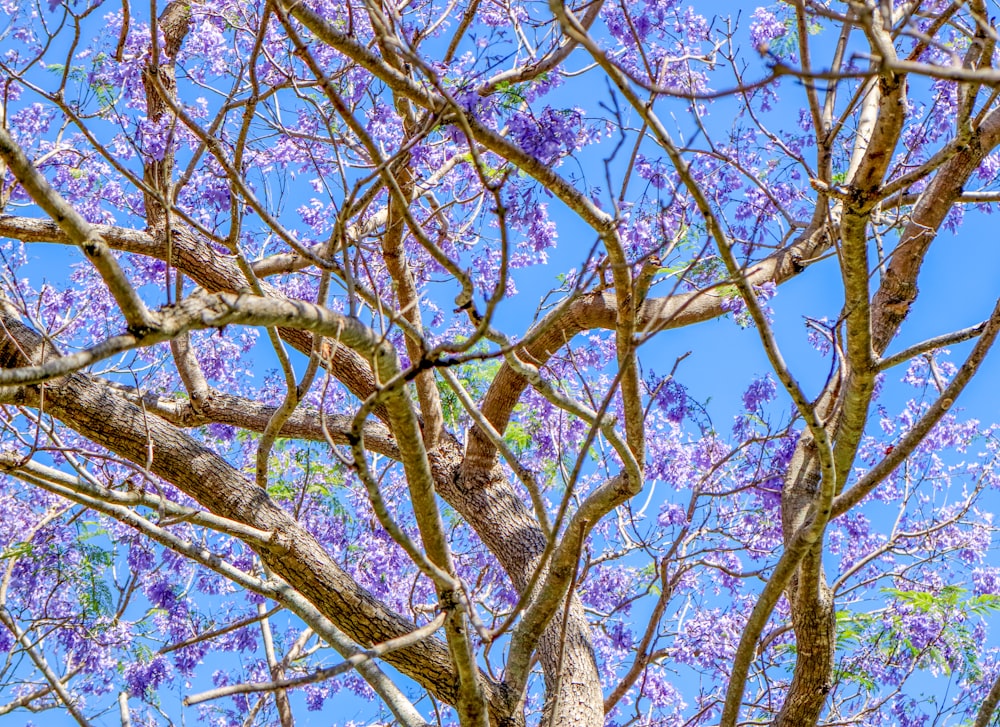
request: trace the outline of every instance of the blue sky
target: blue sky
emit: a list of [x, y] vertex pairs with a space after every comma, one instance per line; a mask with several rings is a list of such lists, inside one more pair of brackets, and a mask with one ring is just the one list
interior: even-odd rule
[[[916, 341], [979, 322], [989, 313], [996, 295], [1000, 264], [995, 248], [998, 243], [993, 218], [970, 211], [957, 237], [943, 231], [928, 257], [921, 280], [922, 293], [890, 352]], [[726, 433], [733, 416], [739, 411], [743, 391], [752, 380], [770, 370], [754, 329], [741, 329], [730, 320], [724, 319], [660, 334], [641, 351], [644, 364], [663, 370], [679, 355], [692, 351], [677, 373], [694, 400], [704, 403], [716, 426]], [[807, 273], [781, 286], [779, 293], [770, 303], [775, 312], [774, 325], [785, 357], [808, 393], [815, 394], [826, 379], [830, 361], [819, 356], [807, 342], [803, 317], [836, 317], [841, 306], [838, 261], [832, 257], [810, 268]], [[577, 267], [592, 245], [592, 235], [553, 200], [549, 204], [560, 233], [559, 246], [551, 252], [549, 264], [517, 273], [518, 285], [524, 295], [501, 309], [501, 325], [508, 330], [522, 332], [539, 296], [556, 285], [555, 276], [569, 267]], [[994, 352], [956, 405], [987, 422], [998, 415], [996, 384], [1000, 379], [1000, 357]], [[68, 261], [80, 259], [76, 252], [55, 246], [31, 246], [28, 252], [31, 261], [28, 270], [57, 281], [65, 277]], [[349, 718], [353, 707], [347, 706], [344, 713], [321, 716], [297, 709], [299, 724], [329, 724], [331, 720]], [[710, 105], [709, 128], [718, 120], [720, 132], [726, 130], [727, 102]], [[786, 80], [780, 94], [795, 111], [802, 92]], [[885, 401], [898, 407], [909, 393], [904, 387], [890, 387]], [[35, 720], [36, 724], [67, 724], [53, 712]], [[262, 352], [258, 373], [260, 379], [273, 365], [273, 360]], [[970, 348], [968, 344], [953, 347], [953, 359], [959, 359]], [[165, 705], [167, 713], [178, 718], [183, 714], [177, 705]], [[97, 724], [118, 724], [117, 716], [111, 712]], [[902, 377], [904, 366], [887, 374], [892, 382]], [[4, 717], [4, 724], [16, 724], [19, 716]], [[587, 173], [599, 176], [603, 172], [596, 166]], [[787, 407], [787, 398], [782, 398], [779, 406]], [[587, 104], [589, 100], [576, 99], [576, 103]]]

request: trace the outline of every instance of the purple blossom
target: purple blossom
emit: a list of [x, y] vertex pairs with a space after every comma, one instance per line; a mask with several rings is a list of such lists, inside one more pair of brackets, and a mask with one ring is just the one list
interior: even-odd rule
[[688, 401], [687, 389], [672, 377], [656, 382], [655, 373], [651, 373], [651, 380], [648, 385], [651, 390], [657, 404], [669, 422], [680, 423], [687, 413]]
[[178, 602], [178, 597], [175, 590], [175, 586], [165, 579], [156, 579], [147, 589], [147, 594], [150, 600], [156, 607], [168, 610], [172, 609]]
[[673, 176], [668, 166], [663, 160], [653, 159], [648, 159], [641, 155], [637, 155], [636, 171], [639, 176], [649, 181], [652, 186], [657, 189], [664, 189], [672, 182]]
[[196, 667], [201, 664], [208, 649], [208, 645], [203, 642], [190, 645], [177, 650], [172, 653], [173, 662], [179, 672], [187, 677], [192, 676], [195, 672]]
[[517, 112], [508, 120], [508, 129], [511, 136], [525, 151], [545, 164], [554, 164], [557, 159], [565, 154], [579, 149], [587, 136], [582, 109], [559, 109], [547, 108], [537, 117], [530, 113]]
[[772, 10], [759, 6], [752, 15], [750, 30], [751, 42], [755, 48], [766, 50], [772, 41], [785, 35], [787, 29], [784, 23], [775, 14]]
[[670, 682], [664, 670], [657, 668], [649, 670], [643, 679], [642, 688], [643, 695], [649, 699], [656, 708], [663, 708], [672, 707], [675, 711], [683, 710], [686, 706], [681, 694]]
[[155, 655], [149, 661], [135, 660], [126, 664], [124, 671], [125, 682], [131, 694], [143, 699], [147, 699], [164, 683], [172, 679], [172, 670], [168, 661], [162, 655]]
[[[714, 725], [747, 617], [788, 544], [787, 520], [803, 484], [795, 455], [805, 424], [781, 399], [776, 377], [748, 359], [716, 373], [734, 328], [719, 325], [697, 369], [666, 374], [689, 333], [681, 325], [720, 310], [744, 327], [751, 323], [693, 197], [638, 108], [613, 89], [580, 49], [544, 73], [536, 63], [560, 58], [566, 36], [544, 4], [489, 0], [474, 4], [390, 3], [374, 14], [337, 0], [308, 0], [330, 37], [297, 26], [307, 51], [289, 41], [286, 27], [263, 2], [195, 4], [175, 64], [179, 109], [153, 121], [143, 75], [151, 58], [150, 27], [134, 16], [120, 45], [122, 11], [69, 23], [73, 2], [57, 10], [0, 0], [5, 13], [0, 78], [9, 129], [54, 189], [89, 221], [111, 224], [115, 258], [148, 307], [195, 294], [163, 317], [188, 312], [218, 292], [251, 297], [258, 283], [270, 301], [305, 314], [282, 334], [296, 378], [305, 368], [315, 321], [343, 321], [343, 350], [323, 347], [321, 368], [270, 454], [266, 491], [253, 485], [260, 432], [289, 389], [271, 343], [236, 315], [227, 327], [190, 332], [191, 344], [215, 405], [195, 413], [167, 342], [130, 349], [69, 377], [33, 386], [4, 408], [0, 445], [8, 469], [21, 460], [58, 468], [80, 488], [101, 485], [129, 506], [114, 519], [7, 475], [0, 478], [0, 547], [7, 609], [51, 663], [83, 670], [66, 685], [89, 718], [109, 713], [119, 692], [131, 693], [136, 725], [162, 722], [168, 692], [270, 679], [255, 606], [274, 602], [242, 587], [243, 578], [282, 576], [293, 590], [322, 567], [383, 610], [388, 622], [426, 624], [441, 610], [434, 584], [382, 527], [344, 444], [344, 424], [370, 399], [369, 459], [389, 514], [416, 543], [422, 541], [412, 497], [412, 461], [429, 464], [452, 561], [476, 614], [494, 629], [509, 617], [547, 537], [532, 517], [539, 507], [564, 529], [627, 469], [610, 431], [645, 446], [642, 491], [596, 521], [573, 561], [583, 629], [573, 637], [594, 647], [601, 687], [610, 691], [631, 668], [647, 616], [663, 596], [650, 662], [608, 717], [609, 726]], [[827, 525], [822, 563], [837, 592], [838, 640], [825, 716], [885, 727], [967, 721], [999, 669], [988, 621], [1000, 589], [991, 501], [1000, 485], [1000, 431], [952, 408], [872, 494]], [[677, 0], [602, 3], [591, 37], [668, 129], [748, 274], [781, 259], [814, 219], [821, 194], [810, 170], [846, 170], [859, 118], [844, 117], [819, 167], [807, 83], [783, 82], [726, 94], [781, 60], [794, 72], [798, 41], [785, 6], [758, 7], [744, 32]], [[64, 355], [92, 349], [129, 325], [102, 275], [86, 259], [71, 268], [47, 246], [1, 243], [0, 274], [6, 305]], [[416, 363], [416, 348], [471, 342], [476, 323], [453, 303], [458, 288], [441, 254], [471, 277], [478, 310], [508, 272], [487, 336], [465, 353], [420, 363], [455, 372], [535, 481], [534, 493], [493, 453], [470, 471], [481, 435], [449, 386], [439, 387], [446, 428], [426, 459], [401, 457], [397, 435], [399, 404], [425, 415], [409, 370], [389, 384], [380, 362]], [[914, 360], [904, 374], [879, 375], [844, 489], [866, 476], [928, 411], [957, 368], [943, 350]], [[961, 95], [956, 82], [913, 74], [883, 186], [925, 165], [954, 138]], [[768, 719], [781, 707], [803, 649], [791, 630], [791, 603], [777, 603], [750, 678], [743, 720]], [[617, 246], [633, 279], [653, 254], [664, 258], [636, 320], [639, 409], [627, 410], [621, 353], [624, 292], [609, 286], [600, 254]], [[940, 30], [932, 25], [948, 0], [935, 0], [890, 42], [904, 59], [921, 33], [936, 33], [919, 62], [949, 66], [966, 45], [967, 7]], [[294, 614], [280, 609], [269, 620], [279, 658], [289, 657], [289, 674], [308, 673], [341, 659]], [[338, 720], [338, 690], [346, 689], [359, 726], [388, 718], [371, 689], [355, 674], [302, 690], [318, 721]], [[69, 396], [85, 384], [135, 415], [126, 441], [96, 438], [98, 420], [67, 417]], [[168, 259], [145, 197], [151, 163], [173, 157], [175, 243]], [[398, 223], [425, 340], [399, 316], [398, 279], [389, 273], [382, 246]], [[6, 628], [0, 628], [0, 650], [9, 663], [0, 703], [11, 704], [41, 683], [32, 661]], [[837, 369], [797, 349], [803, 333], [779, 318], [773, 326], [811, 398]], [[808, 341], [826, 355], [844, 333], [837, 296], [809, 295]], [[601, 429], [514, 377], [513, 354], [565, 397], [607, 413]], [[0, 185], [4, 229], [44, 215], [8, 170]], [[265, 527], [266, 539], [234, 537], [240, 526], [135, 503], [139, 494]], [[199, 710], [197, 719], [221, 727], [244, 723], [257, 698], [240, 695]], [[823, 80], [844, 105], [862, 86], [867, 60], [846, 53], [842, 76]], [[146, 536], [134, 516], [211, 556], [215, 571]], [[790, 288], [836, 272], [832, 231]], [[524, 701], [528, 725], [541, 720], [550, 674], [531, 673]], [[872, 217], [890, 248], [912, 216], [904, 204]], [[1000, 173], [999, 155], [989, 154], [962, 188], [990, 192]], [[297, 529], [320, 559], [301, 572], [280, 537]], [[948, 704], [912, 699], [930, 681], [948, 671]], [[476, 663], [502, 670], [507, 641], [487, 649], [474, 637]], [[306, 265], [293, 248], [329, 243], [325, 265]], [[822, 44], [840, 29], [819, 12], [806, 23]], [[978, 210], [968, 205], [944, 218], [942, 230], [966, 227]], [[411, 196], [405, 220], [398, 213], [386, 172]], [[767, 281], [752, 291], [768, 317], [777, 286]], [[409, 681], [404, 688], [424, 713], [428, 691]], [[317, 410], [326, 413], [333, 444], [316, 435]], [[229, 483], [217, 498], [205, 490], [204, 475]], [[264, 699], [258, 722], [274, 722], [273, 700]], [[215, 140], [208, 146], [188, 127], [191, 119]], [[932, 173], [904, 191], [919, 195], [935, 177]], [[902, 333], [921, 340], [919, 316]], [[352, 132], [360, 123], [379, 151]], [[369, 360], [372, 346], [397, 355]], [[161, 23], [159, 59], [169, 62]], [[441, 724], [457, 719], [439, 702]], [[248, 206], [252, 193], [271, 220]], [[687, 96], [716, 88], [720, 99]], [[213, 637], [157, 653], [210, 632]], [[31, 708], [55, 705], [45, 694]]]
[[[730, 314], [742, 329], [753, 325], [753, 321], [743, 299], [737, 291], [733, 289], [723, 296], [721, 304], [722, 310]], [[777, 294], [777, 286], [770, 280], [758, 286], [753, 286], [757, 301], [761, 306], [761, 310], [769, 321], [774, 313], [769, 306], [763, 305]]]
[[671, 503], [665, 503], [660, 512], [657, 522], [661, 527], [667, 527], [677, 525], [683, 525], [687, 523], [688, 519], [686, 511], [678, 505]]
[[763, 404], [770, 402], [775, 398], [777, 391], [776, 384], [769, 373], [763, 377], [755, 380], [747, 389], [744, 393], [743, 398], [745, 410], [749, 412], [756, 412], [760, 410]]
[[978, 596], [984, 595], [995, 596], [1000, 596], [1000, 569], [990, 566], [976, 568], [973, 572], [972, 576], [974, 587], [974, 593]]

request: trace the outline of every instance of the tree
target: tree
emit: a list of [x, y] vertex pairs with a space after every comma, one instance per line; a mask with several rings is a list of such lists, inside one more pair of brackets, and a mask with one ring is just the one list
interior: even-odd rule
[[[1000, 569], [991, 565], [997, 431], [953, 409], [1000, 330], [1000, 301], [966, 328], [952, 317], [903, 327], [941, 244], [971, 246], [984, 267], [996, 253], [973, 242], [998, 196], [1000, 113], [995, 24], [984, 3], [788, 3], [715, 17], [671, 0], [562, 2], [186, 2], [156, 6], [66, 0], [35, 5], [7, 2], [0, 73], [0, 230], [4, 243], [0, 392], [3, 403], [0, 713], [61, 709], [79, 723], [167, 723], [183, 714], [221, 724], [292, 724], [314, 708], [413, 725], [926, 724], [991, 723], [1000, 695], [1000, 664], [985, 625], [1000, 603]], [[722, 403], [694, 394], [729, 346], [753, 343], [769, 370], [737, 366], [744, 395]], [[785, 309], [774, 296], [798, 279], [838, 290]], [[678, 356], [685, 330], [708, 326], [719, 347]]]

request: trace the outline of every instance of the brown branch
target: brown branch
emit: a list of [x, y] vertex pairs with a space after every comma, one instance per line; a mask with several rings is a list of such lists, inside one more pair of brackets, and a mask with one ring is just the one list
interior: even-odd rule
[[259, 617], [258, 621], [264, 646], [265, 656], [273, 682], [277, 686], [272, 690], [267, 690], [274, 692], [275, 702], [282, 727], [293, 727], [294, 721], [286, 687], [282, 682], [287, 681], [284, 676], [284, 667], [278, 660], [275, 652], [273, 639], [266, 607], [264, 603], [257, 603], [257, 609]]
[[988, 727], [993, 721], [993, 719], [996, 714], [998, 705], [1000, 705], [1000, 675], [998, 675], [990, 689], [986, 698], [981, 705], [976, 715], [973, 727]]
[[[519, 358], [540, 367], [579, 333], [593, 329], [613, 329], [618, 317], [616, 297], [602, 291], [574, 295], [574, 299], [536, 324], [526, 335], [527, 342], [514, 351]], [[660, 331], [684, 327], [725, 315], [722, 296], [713, 288], [659, 298], [646, 299], [637, 312], [637, 329], [647, 335]], [[823, 254], [831, 245], [831, 234], [825, 226], [817, 225], [806, 230], [791, 244], [748, 268], [743, 274], [750, 285], [758, 286], [766, 282], [783, 283], [801, 273], [809, 263]], [[481, 411], [498, 432], [503, 432], [515, 407], [528, 383], [526, 379], [506, 363], [498, 372], [480, 405]], [[495, 450], [489, 439], [476, 428], [470, 431], [466, 470], [472, 474], [472, 467], [490, 469], [495, 457]]]
[[984, 321], [976, 325], [924, 340], [890, 356], [879, 360], [877, 365], [880, 372], [906, 362], [915, 357], [943, 347], [963, 342], [979, 336], [983, 333], [988, 321]]
[[[275, 534], [270, 548], [256, 548], [263, 562], [351, 637], [362, 644], [379, 643], [413, 631], [412, 623], [387, 609], [353, 581], [325, 552], [315, 538], [261, 491], [217, 455], [161, 420], [144, 417], [142, 411], [85, 375], [75, 374], [49, 383], [45, 392], [46, 412], [119, 455], [145, 467], [152, 440], [153, 457], [149, 469], [207, 507], [212, 513]], [[455, 698], [456, 681], [447, 647], [437, 641], [431, 639], [389, 655], [388, 661], [450, 704]], [[42, 338], [16, 320], [5, 317], [6, 334], [0, 342], [0, 364], [10, 367], [36, 360], [42, 349]], [[487, 677], [480, 678], [490, 698], [491, 709], [508, 709], [502, 693]], [[38, 406], [38, 389], [24, 387], [17, 396], [26, 406]]]
[[23, 630], [19, 627], [6, 606], [0, 606], [0, 621], [11, 633], [19, 644], [27, 653], [32, 661], [39, 670], [70, 714], [81, 727], [89, 727], [90, 723], [83, 714], [73, 698], [67, 691], [62, 679], [55, 673], [45, 658], [31, 641]]
[[[218, 253], [213, 246], [205, 243], [183, 228], [174, 229], [169, 249], [162, 235], [154, 236], [144, 232], [113, 226], [95, 225], [94, 229], [115, 249], [141, 254], [166, 261], [170, 252], [175, 267], [209, 292], [224, 291], [234, 292], [245, 287], [246, 278], [232, 257]], [[375, 392], [375, 380], [369, 362], [347, 347], [323, 343], [322, 356], [331, 371], [354, 395], [363, 400]], [[71, 243], [70, 237], [54, 223], [31, 218], [0, 215], [0, 235], [28, 242]], [[279, 334], [295, 348], [308, 355], [312, 351], [313, 339], [307, 331], [279, 328]], [[261, 283], [262, 290], [270, 297], [286, 299], [279, 291], [265, 283]], [[384, 421], [388, 418], [384, 405], [377, 405], [372, 412]]]
[[553, 551], [547, 572], [518, 624], [512, 632], [504, 683], [516, 694], [521, 694], [527, 681], [534, 645], [552, 618], [558, 611], [575, 576], [581, 547], [588, 534], [610, 511], [636, 494], [640, 488], [632, 484], [629, 477], [620, 474], [600, 486], [584, 500], [565, 527], [562, 539]]
[[[141, 402], [147, 411], [179, 427], [190, 428], [213, 424], [224, 424], [259, 433], [264, 430], [278, 408], [258, 401], [211, 389], [196, 407], [193, 400], [175, 399], [149, 395], [143, 396], [133, 389], [124, 387], [116, 383], [109, 383], [135, 404]], [[279, 436], [320, 442], [327, 441], [327, 433], [335, 444], [349, 445], [354, 416], [325, 414], [323, 418], [328, 430], [324, 432], [319, 411], [298, 407], [284, 423], [278, 432]], [[366, 449], [398, 461], [400, 456], [390, 430], [378, 421], [370, 420], [364, 423], [363, 432]]]
[[889, 454], [858, 481], [835, 499], [833, 508], [835, 517], [844, 513], [856, 505], [912, 453], [915, 448], [947, 412], [981, 365], [1000, 330], [1000, 299], [998, 299], [994, 309], [973, 349], [954, 377], [936, 401], [900, 440]]

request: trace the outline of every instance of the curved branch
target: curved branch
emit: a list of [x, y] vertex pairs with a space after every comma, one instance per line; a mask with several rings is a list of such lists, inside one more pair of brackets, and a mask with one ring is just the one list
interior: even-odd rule
[[[580, 295], [536, 324], [525, 336], [530, 342], [515, 350], [516, 357], [540, 367], [579, 333], [593, 329], [614, 329], [617, 319], [617, 303], [614, 295], [599, 291]], [[659, 331], [680, 328], [716, 318], [726, 314], [722, 306], [724, 300], [713, 288], [645, 300], [637, 312], [636, 329], [646, 335]], [[832, 246], [831, 234], [824, 225], [817, 224], [804, 231], [793, 243], [751, 266], [742, 275], [751, 286], [758, 286], [766, 282], [783, 283], [796, 276]], [[498, 372], [481, 403], [482, 414], [498, 432], [503, 432], [515, 407], [529, 382], [509, 364], [505, 363]], [[477, 463], [476, 469], [492, 467], [496, 451], [486, 435], [475, 428], [470, 432], [467, 459], [470, 474], [472, 463]]]
[[889, 454], [857, 482], [835, 499], [833, 506], [834, 517], [841, 515], [856, 505], [912, 453], [914, 449], [949, 410], [979, 368], [1000, 332], [1000, 299], [998, 299], [994, 309], [973, 349], [950, 383], [945, 388], [937, 400], [900, 440]]
[[[284, 579], [325, 616], [361, 644], [379, 643], [413, 631], [414, 625], [377, 601], [334, 562], [310, 533], [220, 457], [160, 419], [145, 417], [141, 410], [110, 389], [81, 373], [48, 382], [45, 389], [46, 412], [100, 445], [144, 467], [152, 448], [150, 471], [168, 481], [218, 515], [274, 534], [269, 548], [256, 548], [267, 568]], [[434, 639], [390, 654], [387, 661], [449, 703], [455, 703], [456, 681], [448, 648]], [[5, 334], [0, 341], [0, 366], [11, 367], [37, 361], [44, 347], [40, 336], [16, 320], [4, 316]], [[486, 676], [480, 676], [492, 709], [504, 715], [508, 708], [503, 690]], [[27, 386], [11, 396], [26, 406], [39, 405], [39, 391]], [[351, 328], [352, 340], [378, 344], [361, 330]], [[271, 325], [279, 324], [279, 318], [271, 318]]]

